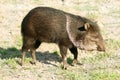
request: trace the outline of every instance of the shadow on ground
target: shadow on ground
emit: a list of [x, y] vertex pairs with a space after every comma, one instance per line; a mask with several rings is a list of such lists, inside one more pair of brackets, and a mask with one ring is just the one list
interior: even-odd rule
[[[61, 58], [57, 53], [57, 52], [50, 53], [49, 51], [43, 52], [41, 52], [37, 51], [36, 54], [37, 61], [38, 61], [45, 64], [49, 64], [54, 66], [58, 66], [57, 65], [50, 63], [53, 62], [61, 62]], [[21, 50], [16, 49], [18, 48], [13, 47], [5, 49], [4, 49], [0, 47], [0, 58], [3, 59], [7, 59], [5, 60], [10, 59], [17, 58], [21, 58]], [[26, 54], [26, 58], [31, 58], [30, 52], [27, 52]], [[20, 61], [16, 61], [19, 65], [20, 65]]]

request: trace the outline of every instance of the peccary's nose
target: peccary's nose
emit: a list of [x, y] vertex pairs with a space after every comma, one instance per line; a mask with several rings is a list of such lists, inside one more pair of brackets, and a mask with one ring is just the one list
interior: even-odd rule
[[104, 53], [106, 49], [105, 48], [105, 44], [101, 44], [99, 46], [98, 44], [97, 50], [99, 51], [103, 51]]
[[98, 47], [97, 49], [98, 51], [102, 51], [105, 52], [105, 48], [101, 49], [103, 48]]

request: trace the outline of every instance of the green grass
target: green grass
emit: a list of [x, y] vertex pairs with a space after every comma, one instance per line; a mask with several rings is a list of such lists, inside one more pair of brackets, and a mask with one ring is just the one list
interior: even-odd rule
[[90, 79], [88, 80], [119, 80], [120, 78], [120, 74], [116, 72], [105, 70], [97, 70], [90, 72], [90, 73], [89, 77], [90, 75]]
[[74, 60], [70, 57], [67, 58], [67, 63], [71, 65], [73, 61]]
[[1, 47], [0, 52], [0, 58], [4, 60], [4, 62], [2, 62], [1, 66], [5, 66], [6, 65], [13, 69], [16, 69], [16, 67], [18, 64], [16, 59], [20, 58], [21, 54], [19, 50], [14, 47], [13, 47], [6, 49], [2, 49]]
[[104, 52], [102, 53], [97, 53], [95, 56], [82, 58], [81, 60], [84, 64], [84, 62], [91, 63], [98, 63], [98, 62], [110, 57], [111, 55], [111, 53]]
[[[79, 70], [73, 70], [73, 69], [65, 71], [60, 71], [59, 74], [62, 75], [63, 79], [66, 80], [120, 80], [120, 75], [119, 71], [120, 67], [119, 60], [120, 60], [118, 56], [115, 56], [114, 52], [113, 54], [113, 51], [112, 52], [108, 50], [108, 51], [100, 53], [98, 52], [96, 52], [96, 54], [90, 57], [89, 56], [84, 58], [80, 59], [82, 62], [83, 63], [87, 66], [84, 68], [80, 66], [78, 67], [80, 68], [76, 68]], [[113, 39], [109, 39], [107, 42], [107, 46], [110, 50], [116, 50], [120, 48], [120, 41]], [[71, 58], [68, 58], [68, 62], [71, 61]], [[114, 61], [118, 61], [119, 62], [114, 62]], [[90, 54], [92, 54], [91, 52]], [[105, 61], [106, 63], [104, 63]], [[107, 59], [107, 62], [106, 61]]]
[[25, 58], [24, 62], [25, 60], [25, 64], [30, 63], [31, 60], [32, 62], [32, 58], [30, 56], [29, 58]]
[[55, 51], [52, 53], [58, 56], [60, 55], [60, 52], [56, 51]]
[[[40, 73], [44, 73], [42, 74], [46, 76], [46, 72], [50, 73], [53, 72], [56, 78], [56, 80], [120, 80], [120, 63], [119, 51], [118, 51], [120, 48], [120, 41], [118, 40], [108, 38], [106, 41], [107, 52], [96, 52], [94, 55], [94, 52], [90, 52], [87, 56], [79, 59], [83, 64], [84, 65], [77, 65], [73, 66], [69, 65], [68, 69], [66, 70], [59, 68], [60, 65], [58, 65], [53, 61], [53, 64], [56, 64], [58, 67], [50, 66], [50, 67], [48, 66], [52, 64], [40, 63], [45, 65], [38, 65], [36, 66], [41, 66], [40, 68], [36, 69], [38, 67], [33, 67], [30, 65], [30, 61], [32, 61], [32, 58], [27, 55], [27, 57], [25, 57], [25, 65], [27, 65], [27, 67], [24, 67], [23, 72], [26, 70], [29, 70], [30, 72], [35, 69], [36, 70], [35, 72], [37, 76]], [[20, 63], [21, 51], [20, 51], [22, 44], [22, 38], [20, 35], [16, 34], [15, 36], [14, 34], [15, 40], [15, 45], [16, 46], [5, 49], [6, 48], [0, 48], [0, 65], [1, 65], [0, 69], [6, 69], [6, 67], [8, 67], [14, 71], [16, 70], [14, 69], [20, 69], [17, 67], [20, 67], [18, 63], [19, 61]], [[60, 8], [61, 10], [68, 11], [72, 13], [72, 10], [79, 14], [80, 11], [80, 13], [84, 12], [86, 13], [86, 17], [92, 19], [97, 19], [101, 17], [102, 19], [102, 15], [106, 16], [103, 14], [99, 14], [99, 7], [96, 5], [102, 3], [107, 3], [108, 0], [94, 0], [91, 2], [94, 2], [97, 4], [91, 5], [88, 3], [92, 0], [85, 0], [86, 2], [84, 5], [81, 3], [78, 5], [74, 5], [69, 7], [65, 5], [66, 6], [58, 6], [54, 8]], [[113, 8], [109, 9], [111, 10], [107, 16], [119, 17], [120, 10], [119, 9], [117, 10]], [[24, 3], [24, 1], [14, 0], [1, 0], [0, 2], [5, 3], [9, 3], [13, 5], [15, 4]], [[31, 6], [33, 3], [38, 5], [39, 4], [46, 4], [44, 3], [48, 0], [34, 0], [30, 1]], [[54, 59], [52, 60], [54, 60], [59, 59], [60, 55], [60, 52], [55, 49], [54, 51], [53, 49], [53, 54], [56, 55]], [[72, 64], [73, 59], [70, 57], [68, 57], [67, 60], [68, 64]], [[102, 33], [106, 35], [107, 36], [109, 36], [109, 34], [107, 34], [106, 28], [102, 30]], [[1, 20], [5, 17], [1, 16], [0, 15], [0, 20]], [[10, 44], [7, 42], [3, 41], [4, 44]], [[0, 79], [3, 80], [2, 74], [1, 76], [0, 74]], [[19, 24], [17, 28], [20, 28]], [[83, 55], [82, 53], [79, 55]], [[41, 59], [39, 60], [43, 60], [45, 59]], [[57, 60], [58, 62], [61, 60]], [[1, 75], [2, 73], [2, 72], [0, 73]], [[45, 68], [43, 67], [46, 66]], [[21, 71], [22, 73], [22, 68]], [[79, 1], [81, 2], [83, 1]], [[107, 27], [109, 27], [108, 25]], [[46, 55], [48, 55], [47, 53]], [[37, 57], [39, 57], [38, 55]], [[44, 58], [43, 56], [42, 58]], [[46, 68], [47, 66], [47, 70]], [[49, 68], [49, 72], [48, 70]], [[73, 13], [74, 15], [74, 12]], [[105, 25], [106, 27], [106, 24]], [[90, 55], [92, 56], [89, 56]]]
[[98, 7], [94, 5], [95, 6], [87, 4], [86, 5], [82, 6], [84, 5], [76, 6], [74, 6], [74, 9], [81, 11], [98, 11]]
[[15, 59], [14, 58], [12, 59], [6, 59], [1, 65], [1, 66], [5, 66], [5, 65], [9, 66], [9, 68], [13, 69], [17, 69], [17, 65], [18, 65]]
[[95, 19], [95, 20], [99, 18], [100, 17], [99, 14], [92, 12], [93, 13], [88, 13], [87, 12], [86, 17], [90, 19]]
[[73, 71], [63, 70], [64, 71], [59, 71], [58, 75], [61, 75], [62, 77], [63, 78], [59, 80], [83, 80], [83, 79], [82, 75], [77, 73], [76, 71], [75, 73], [73, 69]]
[[118, 49], [120, 48], [120, 41], [113, 39], [109, 39], [108, 38], [107, 43], [108, 48], [113, 50]]
[[99, 69], [95, 70], [97, 69], [93, 70], [89, 70], [87, 71], [86, 69], [86, 71], [82, 69], [80, 71], [79, 68], [76, 72], [76, 70], [67, 70], [59, 71], [61, 70], [56, 71], [59, 73], [56, 75], [61, 75], [62, 77], [62, 78], [58, 80], [119, 80], [120, 78], [120, 74], [114, 71], [112, 71], [101, 69]]
[[21, 56], [21, 52], [17, 49], [14, 47], [6, 49], [0, 49], [0, 53], [1, 57], [0, 58], [5, 59], [13, 58], [20, 57]]

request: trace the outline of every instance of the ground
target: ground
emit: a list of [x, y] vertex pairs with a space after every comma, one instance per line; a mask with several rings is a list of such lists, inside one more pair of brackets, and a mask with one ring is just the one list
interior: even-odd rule
[[[7, 79], [14, 80], [65, 80], [120, 80], [120, 1], [118, 0], [69, 0], [65, 0], [64, 3], [60, 0], [8, 0], [1, 0], [0, 3], [0, 80], [9, 80]], [[21, 51], [22, 41], [20, 29], [21, 27], [21, 22], [24, 17], [32, 8], [36, 7], [38, 6], [45, 6], [52, 7], [58, 9], [78, 15], [86, 17], [98, 22], [100, 26], [101, 32], [105, 40], [106, 44], [106, 52], [99, 52], [95, 51], [91, 52], [87, 52], [79, 50], [79, 55], [78, 59], [80, 63], [83, 63], [83, 65], [78, 65], [80, 64], [73, 66], [69, 65], [68, 69], [64, 71], [61, 67], [61, 58], [59, 50], [57, 45], [53, 44], [43, 43], [36, 52], [37, 60], [37, 64], [35, 65], [28, 63], [32, 60], [29, 53], [27, 53], [25, 60], [25, 66], [21, 67], [20, 65], [21, 55]], [[70, 65], [71, 64], [73, 57], [68, 50], [68, 58], [67, 60]]]

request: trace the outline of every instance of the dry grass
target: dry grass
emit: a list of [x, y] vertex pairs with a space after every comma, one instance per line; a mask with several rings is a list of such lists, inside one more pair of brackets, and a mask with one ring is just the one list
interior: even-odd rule
[[[0, 33], [1, 31], [0, 38], [0, 80], [9, 80], [7, 79], [16, 80], [48, 80], [46, 79], [53, 80], [120, 80], [120, 29], [120, 1], [118, 0], [91, 0], [93, 1], [87, 0], [65, 0], [65, 2], [63, 6], [61, 0], [9, 0], [1, 0], [0, 3]], [[22, 43], [20, 29], [21, 22], [23, 18], [32, 8], [36, 7], [37, 6], [47, 6], [59, 9], [75, 14], [88, 17], [89, 18], [98, 21], [103, 35], [106, 42], [107, 51], [102, 53], [94, 51], [95, 52], [88, 52], [80, 51], [79, 49], [79, 61], [85, 64], [81, 65], [71, 66], [69, 66], [68, 70], [62, 70], [60, 66], [60, 62], [61, 60], [58, 47], [54, 44], [51, 44], [43, 43], [37, 51], [36, 56], [37, 54], [37, 59], [38, 61], [36, 66], [30, 64], [29, 61], [32, 61], [28, 52], [27, 57], [25, 60], [26, 64], [24, 67], [19, 66], [20, 62], [21, 53], [20, 51]], [[68, 56], [68, 62], [71, 63], [71, 59], [74, 57], [70, 54]]]

